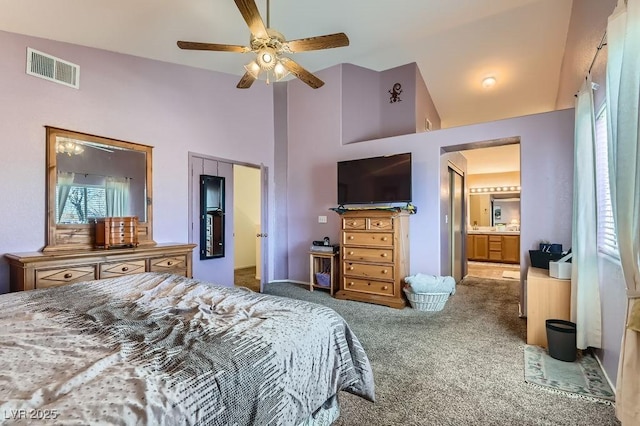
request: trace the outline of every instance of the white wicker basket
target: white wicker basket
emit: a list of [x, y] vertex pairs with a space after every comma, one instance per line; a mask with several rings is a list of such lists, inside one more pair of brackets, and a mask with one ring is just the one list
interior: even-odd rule
[[439, 311], [443, 309], [447, 301], [450, 294], [448, 293], [415, 293], [410, 289], [404, 287], [404, 291], [412, 307], [417, 310], [424, 311]]

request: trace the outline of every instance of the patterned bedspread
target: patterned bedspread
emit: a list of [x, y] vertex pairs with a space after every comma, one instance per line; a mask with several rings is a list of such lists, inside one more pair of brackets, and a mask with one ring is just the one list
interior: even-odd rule
[[219, 287], [175, 275], [147, 273], [119, 278], [81, 283], [56, 288], [0, 295], [0, 422], [45, 423], [80, 424], [116, 424], [297, 425], [341, 389], [374, 401], [373, 377], [368, 359], [359, 341], [342, 318], [331, 309], [315, 304], [251, 292], [247, 289]]

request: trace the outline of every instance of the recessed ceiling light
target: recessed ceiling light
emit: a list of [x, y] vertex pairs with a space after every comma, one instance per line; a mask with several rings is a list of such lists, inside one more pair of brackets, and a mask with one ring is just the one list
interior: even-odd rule
[[482, 80], [482, 84], [483, 88], [488, 89], [492, 87], [496, 84], [496, 78], [494, 77], [487, 77]]

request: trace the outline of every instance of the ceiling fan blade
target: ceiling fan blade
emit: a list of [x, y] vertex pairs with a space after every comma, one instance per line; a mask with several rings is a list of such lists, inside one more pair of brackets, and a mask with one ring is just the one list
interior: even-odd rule
[[257, 38], [269, 38], [266, 27], [261, 17], [254, 0], [235, 0], [236, 5], [246, 22], [252, 34]]
[[239, 82], [236, 87], [240, 89], [245, 89], [250, 88], [254, 81], [255, 81], [255, 77], [254, 77], [248, 72], [246, 72], [243, 76]]
[[291, 52], [297, 52], [317, 50], [327, 49], [348, 46], [349, 44], [349, 40], [345, 33], [336, 33], [332, 34], [294, 40], [286, 42]]
[[311, 87], [316, 89], [324, 85], [324, 82], [311, 73], [291, 59], [283, 57], [279, 59], [283, 65], [289, 72], [293, 74], [302, 81]]
[[199, 50], [216, 51], [235, 52], [244, 53], [250, 51], [249, 47], [244, 46], [223, 44], [205, 43], [184, 41], [178, 41], [177, 44], [179, 48], [189, 50]]

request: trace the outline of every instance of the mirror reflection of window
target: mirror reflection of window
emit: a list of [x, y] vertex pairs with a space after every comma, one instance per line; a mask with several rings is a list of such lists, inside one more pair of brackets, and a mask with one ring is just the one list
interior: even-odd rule
[[130, 201], [130, 178], [91, 176], [87, 175], [77, 176], [73, 173], [62, 172], [58, 176], [58, 180], [56, 188], [56, 213], [57, 223], [64, 224], [78, 224], [91, 222], [97, 218], [106, 217], [132, 216]]
[[56, 188], [56, 222], [60, 224], [79, 224], [92, 222], [95, 218], [104, 217], [137, 216], [141, 222], [146, 220], [146, 156], [144, 152], [89, 141], [58, 136], [56, 142], [57, 183]]

